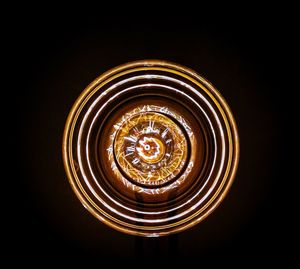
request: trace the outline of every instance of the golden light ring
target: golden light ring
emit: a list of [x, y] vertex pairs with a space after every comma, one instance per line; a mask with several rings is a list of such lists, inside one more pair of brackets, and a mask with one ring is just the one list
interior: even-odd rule
[[[104, 74], [88, 86], [78, 99], [70, 113], [66, 124], [63, 141], [63, 151], [64, 163], [67, 174], [72, 187], [78, 197], [81, 201], [89, 210], [96, 217], [110, 226], [116, 229], [127, 233], [148, 236], [165, 235], [171, 233], [180, 231], [194, 225], [207, 216], [221, 201], [225, 196], [232, 183], [237, 167], [239, 155], [239, 145], [236, 125], [230, 110], [225, 101], [212, 85], [194, 72], [184, 67], [175, 64], [154, 60], [143, 61], [126, 64], [116, 68]], [[152, 232], [143, 232], [140, 226], [124, 222], [115, 218], [100, 208], [86, 192], [79, 179], [76, 175], [76, 168], [74, 164], [72, 149], [70, 147], [73, 141], [73, 134], [78, 117], [82, 109], [91, 97], [104, 85], [118, 77], [132, 72], [141, 71], [146, 71], [149, 70], [157, 70], [164, 71], [181, 76], [192, 82], [206, 92], [218, 109], [222, 117], [223, 122], [225, 126], [228, 142], [228, 160], [223, 178], [219, 186], [207, 203], [192, 215], [178, 222], [172, 224], [156, 226], [151, 226], [143, 227], [143, 230]], [[116, 74], [117, 73], [128, 68], [132, 69]], [[97, 209], [102, 215], [100, 215], [93, 209]], [[136, 68], [136, 66], [144, 66], [140, 68]], [[168, 230], [168, 228], [175, 228], [175, 229]], [[208, 211], [205, 210], [209, 207]]]

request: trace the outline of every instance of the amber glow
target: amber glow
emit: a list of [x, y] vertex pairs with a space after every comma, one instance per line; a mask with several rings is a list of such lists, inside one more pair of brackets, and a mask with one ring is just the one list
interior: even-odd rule
[[148, 136], [144, 136], [143, 138], [139, 140], [138, 144], [140, 145], [136, 147], [136, 149], [140, 158], [145, 162], [151, 164], [159, 162], [164, 156], [165, 152], [165, 146], [161, 140], [155, 137]]
[[72, 108], [66, 124], [63, 141], [63, 155], [65, 168], [72, 188], [83, 205], [99, 220], [120, 231], [131, 234], [150, 237], [167, 235], [185, 230], [204, 220], [223, 200], [233, 181], [237, 168], [239, 156], [239, 141], [235, 121], [227, 104], [218, 91], [206, 80], [194, 71], [179, 65], [159, 60], [146, 60], [126, 64], [115, 68], [101, 75], [85, 89]]
[[[143, 107], [138, 107], [126, 113], [114, 124], [114, 129], [111, 135], [114, 139], [112, 141], [116, 161], [122, 170], [129, 178], [142, 184], [153, 184], [164, 183], [174, 178], [179, 173], [186, 162], [188, 151], [187, 142], [183, 130], [172, 121], [171, 118], [164, 116], [163, 114], [151, 111], [150, 105], [147, 112], [143, 112]], [[112, 162], [115, 160], [111, 158]]]

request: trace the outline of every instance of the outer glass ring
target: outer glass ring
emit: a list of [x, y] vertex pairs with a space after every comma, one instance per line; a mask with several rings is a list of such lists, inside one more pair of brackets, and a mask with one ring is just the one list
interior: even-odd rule
[[[239, 143], [237, 127], [229, 107], [219, 92], [205, 79], [192, 70], [177, 64], [156, 60], [145, 60], [128, 63], [114, 68], [95, 79], [82, 93], [76, 101], [71, 110], [66, 123], [63, 139], [63, 161], [69, 181], [75, 193], [86, 209], [102, 222], [119, 231], [134, 235], [154, 237], [167, 235], [185, 230], [195, 225], [207, 217], [223, 200], [233, 181], [237, 169], [239, 156]], [[125, 122], [139, 118], [130, 125]], [[184, 143], [180, 144], [177, 135]], [[178, 131], [173, 125], [178, 124]], [[120, 162], [120, 152], [123, 159]], [[126, 129], [126, 133], [119, 134]]]

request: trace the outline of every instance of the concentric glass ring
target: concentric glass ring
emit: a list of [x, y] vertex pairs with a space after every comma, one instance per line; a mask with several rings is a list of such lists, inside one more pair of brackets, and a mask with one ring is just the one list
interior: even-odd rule
[[63, 141], [63, 158], [67, 175], [73, 189], [79, 199], [88, 210], [102, 222], [122, 232], [143, 236], [161, 236], [185, 230], [201, 221], [212, 212], [223, 199], [232, 183], [237, 167], [239, 155], [239, 143], [236, 125], [229, 107], [218, 91], [206, 80], [195, 72], [185, 67], [169, 62], [154, 60], [144, 60], [121, 65], [101, 75], [85, 89], [73, 106], [66, 123]]

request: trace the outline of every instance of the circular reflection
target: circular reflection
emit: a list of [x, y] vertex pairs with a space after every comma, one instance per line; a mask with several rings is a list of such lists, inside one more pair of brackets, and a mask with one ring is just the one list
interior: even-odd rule
[[[153, 164], [158, 162], [162, 160], [162, 159], [165, 155], [165, 149], [166, 147], [164, 143], [160, 139], [156, 137], [152, 134], [148, 134], [139, 139], [137, 145], [136, 150], [140, 159], [147, 164]], [[158, 168], [155, 166], [153, 166], [153, 170], [154, 169]], [[158, 167], [160, 166], [159, 164]]]
[[[184, 166], [187, 160], [188, 150], [187, 142], [184, 134], [180, 127], [176, 124], [168, 117], [160, 113], [154, 112], [141, 112], [144, 107], [135, 107], [133, 110], [129, 111], [113, 124], [114, 128], [112, 133], [109, 136], [113, 145], [115, 159], [110, 157], [111, 163], [116, 161], [120, 168], [121, 172], [125, 174], [129, 179], [142, 184], [151, 185], [158, 185], [166, 182], [176, 177]], [[112, 145], [110, 144], [108, 150]]]
[[195, 225], [207, 217], [222, 201], [230, 188], [236, 172], [239, 156], [239, 144], [237, 130], [233, 116], [223, 97], [210, 83], [194, 71], [182, 66], [169, 62], [153, 60], [147, 60], [129, 63], [115, 68], [101, 75], [85, 89], [73, 106], [66, 123], [63, 141], [63, 157], [66, 172], [72, 188], [83, 205], [99, 220], [113, 228], [126, 233], [143, 236], [161, 236], [182, 231]]

